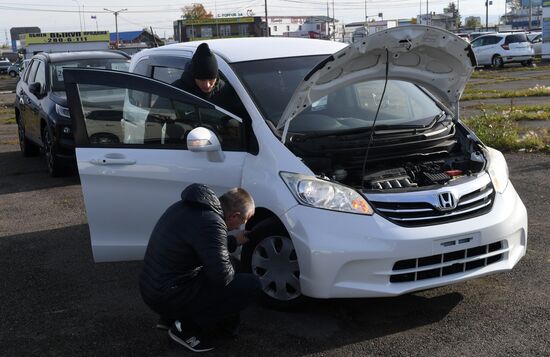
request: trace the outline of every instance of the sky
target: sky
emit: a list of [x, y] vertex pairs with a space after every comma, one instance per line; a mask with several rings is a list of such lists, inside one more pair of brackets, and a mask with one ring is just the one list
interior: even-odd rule
[[[258, 16], [264, 16], [264, 1], [267, 1], [268, 16], [311, 15], [327, 15], [327, 0], [195, 0], [179, 1], [157, 0], [113, 0], [109, 1], [101, 0], [94, 1], [78, 0], [33, 0], [7, 1], [1, 0], [0, 5], [0, 43], [6, 43], [10, 27], [38, 26], [43, 32], [51, 32], [89, 30], [107, 30], [115, 33], [115, 16], [103, 8], [115, 11], [127, 9], [118, 15], [118, 31], [129, 31], [152, 27], [157, 34], [162, 37], [173, 36], [173, 21], [179, 18], [182, 13], [180, 9], [193, 3], [202, 3], [207, 10], [220, 16], [239, 12], [245, 14], [250, 9]], [[383, 13], [383, 19], [414, 18], [419, 12], [426, 13], [426, 0], [366, 0], [367, 16]], [[334, 17], [342, 23], [346, 23], [365, 20], [365, 0], [334, 0]], [[485, 18], [485, 0], [460, 0], [457, 1], [462, 18], [469, 16], [480, 16], [484, 25]], [[493, 0], [489, 8], [489, 24], [495, 23], [505, 10], [505, 0]], [[428, 11], [440, 13], [451, 1], [428, 0]], [[333, 0], [328, 0], [329, 14], [333, 16]], [[90, 17], [95, 16], [95, 20]]]

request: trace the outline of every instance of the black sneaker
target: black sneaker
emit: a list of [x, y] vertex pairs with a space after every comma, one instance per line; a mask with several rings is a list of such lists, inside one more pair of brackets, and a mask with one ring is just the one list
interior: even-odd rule
[[168, 333], [171, 339], [176, 342], [182, 345], [192, 351], [197, 352], [205, 352], [210, 351], [215, 348], [207, 342], [201, 337], [197, 336], [197, 334], [191, 332], [187, 332], [182, 329], [180, 321], [175, 321], [175, 323], [169, 328]]
[[160, 316], [158, 321], [155, 327], [158, 329], [163, 330], [168, 330], [170, 327], [175, 321], [174, 319], [170, 319], [166, 317]]

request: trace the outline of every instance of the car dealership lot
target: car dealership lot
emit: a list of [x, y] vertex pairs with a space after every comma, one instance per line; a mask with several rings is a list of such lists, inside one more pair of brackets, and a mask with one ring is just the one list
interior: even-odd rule
[[[256, 306], [244, 312], [242, 333], [237, 342], [217, 339], [217, 349], [209, 355], [399, 355], [404, 356], [499, 355], [550, 355], [550, 238], [548, 176], [550, 169], [550, 154], [506, 154], [511, 173], [511, 179], [529, 212], [529, 237], [526, 255], [511, 272], [395, 298], [339, 300], [311, 300], [294, 312], [279, 312]], [[152, 329], [157, 319], [141, 301], [137, 285], [141, 262], [95, 264], [92, 259], [89, 234], [78, 177], [49, 178], [43, 156], [24, 159], [18, 150], [16, 124], [0, 125], [0, 332], [0, 355], [186, 355], [187, 351], [171, 344], [165, 333]], [[13, 103], [13, 95], [0, 94], [0, 104]], [[524, 80], [500, 83], [504, 89]], [[1, 96], [12, 96], [3, 102]]]
[[[512, 180], [529, 211], [529, 237], [527, 254], [511, 272], [396, 298], [339, 300], [311, 300], [295, 312], [279, 312], [256, 306], [246, 311], [241, 336], [236, 342], [218, 339], [217, 348], [211, 355], [402, 355], [550, 355], [550, 279], [550, 224], [548, 220], [550, 194], [546, 183], [550, 168], [550, 156], [541, 154], [507, 154]], [[0, 344], [3, 355], [178, 355], [187, 353], [169, 342], [165, 333], [153, 329], [156, 318], [141, 301], [137, 285], [141, 262], [95, 264], [92, 259], [88, 231], [78, 177], [49, 178], [42, 156], [23, 160], [16, 144], [16, 125], [0, 125], [0, 266]]]

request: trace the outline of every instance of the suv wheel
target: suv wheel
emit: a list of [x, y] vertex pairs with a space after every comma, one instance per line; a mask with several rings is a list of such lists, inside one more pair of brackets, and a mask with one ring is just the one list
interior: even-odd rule
[[65, 175], [65, 169], [64, 165], [60, 161], [60, 160], [57, 156], [57, 151], [55, 142], [52, 135], [51, 135], [50, 131], [46, 125], [43, 129], [42, 136], [43, 144], [43, 148], [47, 163], [49, 173], [53, 177], [57, 177]]
[[18, 137], [19, 141], [20, 149], [24, 157], [29, 157], [36, 156], [39, 152], [39, 148], [26, 137], [24, 127], [18, 118], [17, 122], [18, 128]]
[[[241, 255], [241, 262], [244, 270], [252, 273], [258, 277], [261, 283], [263, 292], [262, 299], [265, 304], [271, 307], [279, 309], [288, 309], [298, 305], [305, 298], [301, 295], [299, 280], [299, 267], [296, 252], [292, 242], [284, 228], [277, 225], [269, 224], [265, 225], [263, 221], [258, 224], [259, 229], [253, 227], [251, 241], [243, 247]], [[261, 225], [268, 229], [263, 229], [259, 227]]]
[[10, 71], [9, 73], [10, 77], [15, 78], [17, 76], [17, 72], [15, 71]]
[[494, 55], [492, 59], [492, 67], [496, 69], [498, 68], [502, 68], [504, 65], [504, 63], [501, 56], [499, 55]]

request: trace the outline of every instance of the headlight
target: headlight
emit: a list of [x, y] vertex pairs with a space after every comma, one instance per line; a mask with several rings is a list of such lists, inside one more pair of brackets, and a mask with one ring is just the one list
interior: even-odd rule
[[362, 195], [353, 189], [336, 183], [319, 179], [315, 177], [285, 172], [281, 172], [280, 175], [288, 187], [300, 204], [318, 208], [344, 212], [369, 215], [373, 215], [373, 210]]
[[507, 164], [505, 158], [501, 152], [491, 148], [487, 147], [486, 151], [488, 163], [487, 164], [487, 170], [491, 178], [493, 185], [495, 189], [498, 193], [502, 193], [506, 188], [509, 181], [509, 172]]
[[68, 118], [70, 118], [70, 113], [68, 108], [58, 105], [60, 104], [55, 104], [57, 105], [55, 106], [57, 114], [58, 114], [61, 116]]

